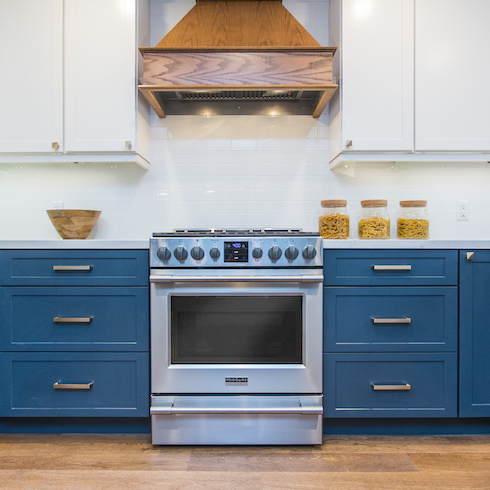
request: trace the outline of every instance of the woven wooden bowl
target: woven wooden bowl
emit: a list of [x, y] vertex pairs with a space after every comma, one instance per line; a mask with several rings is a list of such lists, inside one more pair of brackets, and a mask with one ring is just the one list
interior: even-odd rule
[[88, 237], [99, 218], [101, 211], [87, 210], [75, 210], [61, 209], [59, 210], [47, 210], [47, 213], [58, 234], [64, 239], [84, 239]]

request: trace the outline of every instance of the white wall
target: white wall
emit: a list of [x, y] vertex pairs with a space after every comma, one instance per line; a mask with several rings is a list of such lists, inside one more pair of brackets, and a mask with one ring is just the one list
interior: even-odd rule
[[[283, 117], [248, 116], [218, 117], [172, 116], [162, 120], [152, 115], [151, 168], [147, 171], [131, 165], [96, 164], [0, 165], [0, 239], [59, 239], [45, 212], [56, 201], [63, 201], [65, 208], [101, 209], [103, 214], [90, 238], [111, 239], [147, 239], [153, 231], [171, 230], [176, 227], [300, 227], [306, 230], [316, 230], [321, 199], [347, 198], [351, 215], [355, 219], [360, 210], [359, 200], [379, 198], [389, 199], [389, 212], [396, 213], [399, 199], [427, 199], [431, 223], [431, 237], [442, 239], [461, 238], [490, 239], [490, 165], [443, 164], [431, 165], [418, 164], [404, 165], [377, 164], [343, 168], [339, 171], [330, 172], [328, 162], [328, 113], [317, 119], [299, 116]], [[328, 0], [282, 0], [286, 7], [322, 45], [328, 45]], [[151, 45], [155, 46], [194, 4], [194, 0], [154, 0], [151, 4]], [[456, 203], [459, 199], [469, 201], [470, 221], [456, 221]]]

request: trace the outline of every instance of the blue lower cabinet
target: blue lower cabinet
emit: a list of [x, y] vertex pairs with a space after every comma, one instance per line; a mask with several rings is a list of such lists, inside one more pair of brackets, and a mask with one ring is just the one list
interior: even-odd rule
[[147, 417], [149, 412], [149, 358], [148, 353], [3, 353], [0, 365], [3, 379], [0, 391], [0, 416], [67, 417], [73, 416], [82, 417]]
[[352, 418], [397, 417], [457, 417], [457, 352], [452, 353], [384, 353], [370, 354], [364, 353], [324, 354], [324, 417]]
[[460, 417], [490, 417], [490, 412], [490, 262], [490, 250], [476, 250], [472, 251], [460, 251]]
[[0, 259], [0, 284], [7, 286], [149, 286], [149, 257], [148, 250], [3, 250]]
[[436, 351], [457, 352], [458, 318], [458, 287], [337, 287], [324, 289], [324, 352], [407, 352], [411, 351], [428, 352]]
[[121, 351], [149, 351], [149, 293], [146, 287], [5, 287], [0, 289], [0, 303], [3, 313], [0, 334], [0, 350], [7, 351]]

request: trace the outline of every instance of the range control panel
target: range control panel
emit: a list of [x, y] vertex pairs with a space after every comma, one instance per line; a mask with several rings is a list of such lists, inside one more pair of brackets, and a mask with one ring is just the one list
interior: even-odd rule
[[150, 239], [150, 267], [154, 268], [183, 267], [207, 267], [211, 268], [234, 267], [319, 267], [323, 265], [322, 254], [322, 238], [318, 236], [303, 236], [271, 237], [235, 237], [231, 238], [215, 237], [167, 237]]

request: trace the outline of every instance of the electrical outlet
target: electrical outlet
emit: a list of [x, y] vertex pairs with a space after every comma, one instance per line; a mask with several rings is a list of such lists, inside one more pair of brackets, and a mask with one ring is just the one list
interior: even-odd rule
[[469, 205], [468, 201], [458, 201], [457, 204], [457, 220], [469, 220]]
[[52, 209], [64, 209], [64, 202], [62, 201], [56, 201], [52, 202]]

